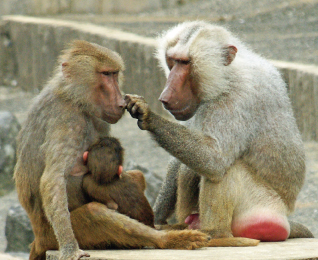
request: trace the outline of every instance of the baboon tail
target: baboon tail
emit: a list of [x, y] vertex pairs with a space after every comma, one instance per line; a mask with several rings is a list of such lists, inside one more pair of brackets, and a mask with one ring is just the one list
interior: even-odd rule
[[241, 237], [232, 237], [230, 238], [222, 238], [212, 239], [207, 242], [207, 247], [239, 247], [256, 246], [258, 245], [260, 241], [259, 240]]
[[310, 230], [308, 228], [301, 224], [293, 221], [289, 221], [290, 227], [290, 232], [289, 239], [292, 238], [314, 238], [314, 236]]

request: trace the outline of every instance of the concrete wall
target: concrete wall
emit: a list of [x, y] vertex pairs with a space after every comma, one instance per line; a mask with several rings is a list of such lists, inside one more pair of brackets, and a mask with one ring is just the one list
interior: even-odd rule
[[167, 8], [175, 6], [186, 1], [187, 0], [0, 0], [0, 15], [20, 14], [29, 15], [38, 15], [70, 13], [89, 13], [96, 14], [117, 13], [121, 12], [130, 13], [136, 13], [151, 10], [157, 10], [163, 8]]
[[[9, 16], [3, 18], [5, 31], [4, 38], [10, 37], [11, 44], [8, 45], [2, 44], [2, 53], [4, 59], [8, 59], [6, 48], [16, 54], [15, 58], [17, 67], [17, 72], [16, 76], [17, 82], [24, 90], [36, 92], [40, 90], [51, 75], [52, 71], [56, 64], [56, 59], [60, 53], [71, 40], [76, 39], [81, 39], [96, 43], [107, 47], [121, 54], [126, 64], [124, 91], [126, 93], [134, 93], [144, 95], [155, 111], [163, 112], [162, 106], [157, 100], [165, 83], [165, 78], [163, 72], [158, 69], [157, 62], [153, 56], [155, 48], [155, 40], [128, 33], [89, 24], [85, 25], [74, 22], [18, 16]], [[9, 60], [3, 62], [0, 55], [0, 64], [6, 64]]]
[[[5, 79], [7, 74], [11, 75], [15, 73], [15, 77], [9, 76], [17, 79], [17, 84], [29, 91], [39, 91], [50, 76], [57, 57], [66, 44], [73, 39], [83, 39], [100, 44], [120, 53], [126, 64], [126, 82], [123, 89], [127, 93], [134, 93], [142, 95], [149, 101], [151, 107], [158, 113], [165, 114], [160, 103], [157, 99], [165, 83], [164, 73], [158, 68], [158, 64], [153, 55], [155, 48], [156, 40], [91, 24], [79, 24], [75, 22], [18, 16], [3, 17], [3, 23], [0, 29], [1, 35], [0, 66], [7, 65], [7, 67], [0, 67], [0, 80]], [[287, 83], [297, 122], [303, 136], [304, 140], [318, 140], [318, 67], [276, 61], [272, 61], [281, 71]]]
[[288, 84], [289, 95], [291, 99], [294, 110], [295, 115], [298, 126], [302, 134], [304, 140], [314, 140], [318, 141], [318, 68], [317, 66], [292, 63], [277, 61], [273, 61], [274, 65], [280, 69], [285, 80]]

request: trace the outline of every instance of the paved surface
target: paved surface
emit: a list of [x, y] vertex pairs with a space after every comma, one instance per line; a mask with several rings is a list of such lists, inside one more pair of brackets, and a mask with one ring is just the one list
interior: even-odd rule
[[[240, 247], [206, 248], [195, 250], [186, 251], [184, 250], [118, 250], [96, 251], [89, 251], [91, 257], [88, 259], [108, 260], [112, 259], [121, 260], [150, 260], [148, 259], [157, 260], [174, 260], [181, 259], [185, 260], [200, 259], [213, 260], [217, 259], [228, 260], [267, 260], [274, 259], [278, 260], [295, 259], [302, 259], [306, 260], [313, 259], [318, 259], [318, 239], [292, 239], [285, 242], [260, 243], [257, 247]], [[58, 252], [54, 251], [48, 251], [48, 260], [58, 260]]]

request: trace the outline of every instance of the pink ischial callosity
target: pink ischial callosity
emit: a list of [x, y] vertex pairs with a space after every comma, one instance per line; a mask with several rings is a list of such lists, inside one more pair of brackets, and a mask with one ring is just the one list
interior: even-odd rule
[[264, 242], [270, 242], [283, 241], [287, 239], [289, 235], [289, 233], [287, 229], [281, 225], [277, 223], [269, 221], [263, 221], [265, 222], [261, 222], [246, 226], [245, 228], [234, 234], [232, 234], [236, 237], [243, 237], [257, 239]]
[[[284, 223], [280, 223], [274, 219], [273, 220], [264, 218], [265, 219], [258, 219], [260, 220], [251, 224], [232, 226], [233, 237], [244, 237], [248, 238], [255, 239], [265, 242], [273, 242], [284, 241], [288, 238], [289, 234], [288, 228], [284, 226]], [[200, 229], [200, 218], [198, 213], [189, 215], [185, 220], [185, 223], [189, 225], [188, 228], [191, 229]]]

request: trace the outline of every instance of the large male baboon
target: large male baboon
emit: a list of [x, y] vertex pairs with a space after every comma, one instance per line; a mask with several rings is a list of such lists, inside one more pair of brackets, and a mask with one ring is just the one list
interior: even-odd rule
[[221, 27], [198, 21], [183, 23], [168, 31], [159, 39], [158, 58], [168, 77], [166, 86], [159, 99], [167, 110], [178, 120], [187, 122], [180, 124], [169, 121], [152, 112], [143, 98], [135, 95], [126, 95], [127, 108], [133, 117], [138, 119], [139, 127], [150, 132], [156, 141], [174, 157], [169, 166], [167, 176], [154, 207], [155, 223], [163, 225], [175, 209], [179, 223], [187, 222], [190, 228], [200, 228], [214, 237], [225, 237], [238, 236], [258, 239], [265, 241], [280, 241], [292, 237], [312, 237], [310, 231], [302, 225], [288, 221], [286, 216], [294, 210], [296, 198], [304, 182], [305, 174], [305, 156], [301, 137], [298, 131], [285, 84], [276, 68], [267, 61], [250, 50], [227, 30]]
[[20, 202], [26, 210], [31, 221], [35, 239], [31, 247], [30, 259], [45, 259], [45, 250], [60, 249], [60, 260], [76, 260], [88, 254], [80, 249], [106, 248], [112, 246], [127, 248], [140, 248], [146, 246], [152, 246], [156, 248], [168, 248], [191, 249], [204, 246], [207, 239], [206, 235], [198, 231], [164, 232], [155, 230], [126, 216], [109, 209], [103, 204], [89, 201], [82, 189], [82, 181], [83, 175], [87, 170], [83, 162], [83, 155], [89, 146], [100, 138], [109, 135], [110, 124], [116, 123], [122, 116], [125, 106], [119, 87], [122, 82], [124, 65], [121, 58], [118, 54], [98, 45], [82, 41], [75, 41], [61, 56], [53, 77], [47, 84], [35, 100], [31, 108], [26, 121], [18, 137], [17, 162], [14, 175]]

